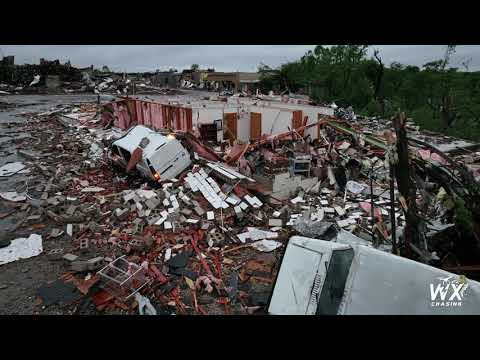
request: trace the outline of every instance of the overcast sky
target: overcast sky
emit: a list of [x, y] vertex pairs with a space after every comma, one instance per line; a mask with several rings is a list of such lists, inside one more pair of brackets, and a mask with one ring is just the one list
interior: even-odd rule
[[[92, 65], [99, 67], [106, 65], [113, 71], [125, 71], [134, 72], [153, 71], [157, 69], [164, 70], [174, 67], [178, 69], [189, 68], [192, 63], [200, 64], [201, 68], [213, 67], [218, 71], [256, 71], [258, 65], [262, 62], [273, 67], [277, 66], [288, 61], [296, 60], [308, 50], [313, 49], [315, 45], [192, 45], [114, 45], [110, 46], [68, 45], [60, 46], [0, 45], [0, 56], [15, 55], [15, 64], [21, 64], [28, 63], [33, 64], [38, 63], [41, 57], [51, 60], [59, 59], [62, 63], [70, 60], [73, 66], [86, 67]], [[380, 55], [386, 64], [396, 61], [405, 64], [410, 64], [420, 66], [429, 61], [436, 60], [442, 57], [446, 46], [438, 45], [373, 45], [372, 48], [380, 49]], [[474, 45], [457, 46], [457, 50], [451, 60], [451, 66], [462, 67], [461, 63], [471, 58], [469, 71], [480, 71], [480, 46]]]

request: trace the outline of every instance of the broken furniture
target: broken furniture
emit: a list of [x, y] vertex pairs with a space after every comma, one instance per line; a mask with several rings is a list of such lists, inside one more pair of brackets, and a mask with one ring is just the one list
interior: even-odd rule
[[312, 159], [313, 158], [309, 155], [306, 155], [302, 156], [295, 156], [295, 158], [291, 159], [291, 164], [293, 173], [296, 175], [296, 174], [300, 174], [306, 176], [306, 177], [310, 177], [310, 170]]

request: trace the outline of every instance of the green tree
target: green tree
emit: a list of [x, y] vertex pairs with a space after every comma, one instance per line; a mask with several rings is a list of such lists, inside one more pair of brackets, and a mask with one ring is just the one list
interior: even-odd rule
[[262, 63], [259, 67], [261, 91], [274, 90], [281, 93], [286, 91], [307, 93], [318, 103], [330, 103], [334, 101], [340, 106], [353, 106], [357, 113], [390, 117], [400, 108], [410, 114], [416, 123], [428, 129], [471, 139], [480, 139], [480, 72], [469, 71], [469, 63], [465, 62], [464, 67], [466, 72], [449, 66], [451, 57], [455, 54], [455, 45], [446, 46], [444, 56], [440, 59], [429, 62], [420, 67], [393, 62], [388, 66], [384, 64], [380, 52], [374, 50], [371, 57], [367, 56], [368, 45], [344, 45], [328, 46], [318, 45], [312, 51], [308, 51], [299, 59], [274, 68]]

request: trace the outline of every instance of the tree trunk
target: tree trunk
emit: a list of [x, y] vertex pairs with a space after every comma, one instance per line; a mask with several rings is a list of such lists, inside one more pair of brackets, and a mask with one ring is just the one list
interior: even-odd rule
[[411, 254], [410, 249], [412, 245], [417, 248], [424, 248], [420, 231], [419, 232], [420, 219], [417, 214], [416, 197], [416, 187], [412, 180], [413, 176], [413, 168], [410, 163], [409, 156], [407, 135], [405, 127], [406, 121], [405, 113], [400, 113], [395, 118], [393, 122], [396, 134], [396, 149], [398, 157], [398, 161], [395, 167], [395, 175], [400, 195], [405, 200], [406, 206], [405, 212], [406, 224], [404, 232], [404, 241], [406, 245], [407, 255]]

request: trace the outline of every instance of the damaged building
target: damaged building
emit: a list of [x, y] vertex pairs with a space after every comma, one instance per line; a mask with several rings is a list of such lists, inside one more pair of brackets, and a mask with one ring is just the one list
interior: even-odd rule
[[207, 74], [206, 80], [209, 83], [209, 87], [219, 91], [224, 91], [224, 90], [236, 92], [255, 93], [258, 88], [258, 85], [260, 81], [260, 74], [251, 72], [212, 72]]
[[161, 72], [157, 72], [149, 78], [151, 85], [159, 87], [178, 88], [180, 87], [181, 83], [182, 74], [178, 73], [175, 71], [165, 71]]

